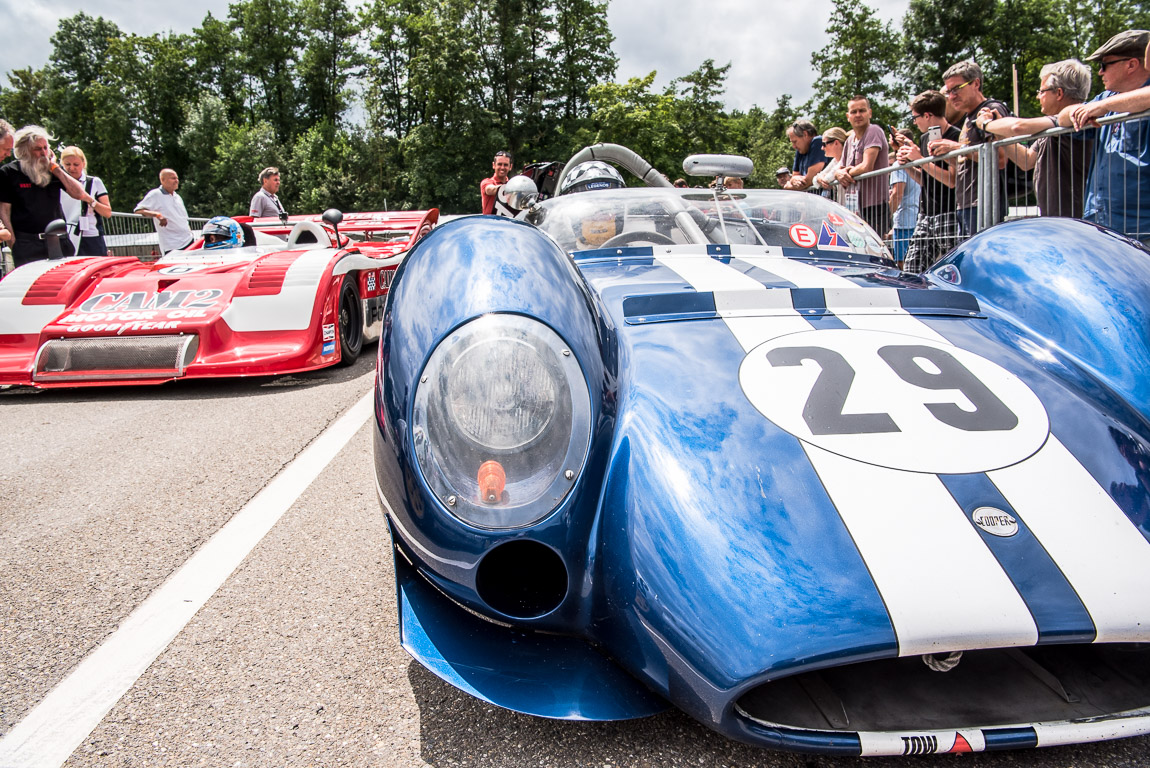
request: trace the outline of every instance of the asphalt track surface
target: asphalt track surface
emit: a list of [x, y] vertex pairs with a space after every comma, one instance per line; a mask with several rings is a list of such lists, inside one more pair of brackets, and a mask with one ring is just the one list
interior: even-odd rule
[[681, 766], [823, 768], [846, 766], [955, 766], [1140, 767], [1150, 765], [1150, 737], [1025, 752], [896, 759], [836, 759], [772, 752], [731, 742], [675, 711], [638, 721], [599, 724], [540, 720], [497, 709], [453, 689], [410, 660], [398, 645], [391, 553], [372, 478], [368, 394], [373, 383], [374, 349], [367, 349], [355, 367], [273, 378], [45, 392], [17, 388], [0, 394], [0, 768], [107, 766], [475, 766], [605, 768]]

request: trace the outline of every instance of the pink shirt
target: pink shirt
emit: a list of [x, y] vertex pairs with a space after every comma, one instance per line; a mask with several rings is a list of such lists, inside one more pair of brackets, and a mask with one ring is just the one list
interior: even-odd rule
[[[863, 163], [865, 149], [874, 146], [880, 148], [872, 171], [889, 167], [889, 151], [888, 142], [882, 128], [872, 123], [867, 128], [860, 142], [852, 129], [844, 145], [842, 167], [847, 168]], [[888, 179], [882, 176], [859, 181], [859, 204], [861, 208], [868, 208], [879, 204], [886, 205], [888, 198]]]

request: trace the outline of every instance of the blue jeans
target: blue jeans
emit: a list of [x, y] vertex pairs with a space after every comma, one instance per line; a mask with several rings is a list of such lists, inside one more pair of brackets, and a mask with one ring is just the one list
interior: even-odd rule
[[904, 262], [909, 248], [910, 240], [915, 230], [913, 226], [909, 228], [894, 228], [892, 234], [892, 253], [896, 262]]
[[957, 209], [956, 214], [959, 223], [961, 235], [965, 238], [969, 238], [977, 232], [977, 215], [978, 211], [977, 207], [963, 209]]

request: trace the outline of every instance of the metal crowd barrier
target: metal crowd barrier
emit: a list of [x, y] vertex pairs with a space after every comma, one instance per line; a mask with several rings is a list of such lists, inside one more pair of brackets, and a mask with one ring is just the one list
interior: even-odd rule
[[[887, 177], [896, 170], [912, 168], [944, 160], [955, 161], [960, 157], [971, 156], [966, 162], [978, 162], [978, 202], [975, 231], [980, 231], [1005, 220], [1041, 216], [1082, 217], [1086, 183], [1091, 172], [1111, 178], [1110, 167], [1092, 169], [1093, 145], [1085, 139], [1087, 134], [1058, 126], [1030, 136], [1014, 137], [963, 148], [936, 158], [927, 158], [858, 175], [856, 181], [877, 177]], [[1040, 197], [1035, 191], [1035, 171], [1023, 168], [1014, 160], [1024, 158], [1017, 148], [1032, 148], [1039, 140], [1059, 143], [1048, 151], [1062, 152], [1060, 172], [1055, 178], [1043, 178], [1044, 195]], [[1150, 232], [1139, 226], [1144, 219], [1136, 215], [1144, 206], [1150, 206], [1150, 200], [1143, 201], [1138, 194], [1131, 198], [1122, 195], [1110, 216], [1110, 226], [1135, 239], [1150, 242]], [[1133, 114], [1124, 113], [1100, 118], [1099, 124], [1119, 124], [1137, 121], [1148, 121], [1139, 130], [1150, 131], [1150, 110]], [[1141, 184], [1128, 184], [1129, 165], [1125, 165], [1114, 175], [1124, 189], [1141, 189]], [[998, 153], [1001, 148], [1007, 156], [1004, 168], [999, 168]], [[1137, 166], [1135, 173], [1150, 173], [1150, 167]]]
[[[160, 255], [156, 225], [154, 219], [134, 213], [113, 212], [110, 218], [104, 220], [105, 241], [111, 256], [133, 256], [145, 262], [156, 261]], [[5, 246], [0, 249], [0, 279], [14, 268], [10, 249]], [[189, 226], [194, 234], [209, 220], [204, 218], [189, 218]]]
[[[161, 255], [158, 244], [158, 238], [155, 220], [135, 213], [113, 212], [111, 218], [105, 220], [105, 239], [110, 255], [121, 256], [134, 256], [143, 261], [155, 261]], [[209, 220], [205, 218], [189, 218], [189, 225], [194, 234]]]

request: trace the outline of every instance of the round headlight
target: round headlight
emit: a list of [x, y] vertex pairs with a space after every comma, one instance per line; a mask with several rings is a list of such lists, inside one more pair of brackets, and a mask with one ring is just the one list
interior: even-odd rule
[[416, 459], [429, 487], [452, 514], [467, 523], [484, 528], [517, 528], [537, 522], [557, 507], [569, 491], [586, 458], [590, 437], [590, 400], [582, 371], [572, 352], [550, 328], [534, 320], [516, 315], [495, 314], [482, 317], [461, 326], [436, 348], [423, 371], [414, 396], [412, 430]]

